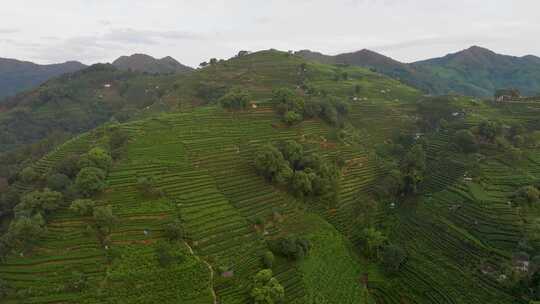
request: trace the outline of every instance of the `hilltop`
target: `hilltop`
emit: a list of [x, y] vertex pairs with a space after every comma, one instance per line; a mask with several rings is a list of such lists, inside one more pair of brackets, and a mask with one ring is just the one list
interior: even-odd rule
[[76, 61], [69, 61], [64, 63], [45, 65], [41, 65], [25, 61], [21, 61], [14, 59], [0, 58], [0, 103], [3, 97], [15, 95], [15, 94], [35, 87], [50, 79], [63, 74], [77, 71], [87, 67], [83, 64]]
[[183, 65], [173, 58], [169, 56], [159, 59], [150, 56], [145, 54], [134, 54], [130, 56], [122, 56], [112, 62], [112, 65], [121, 70], [129, 70], [154, 74], [184, 73], [193, 72], [193, 68]]
[[540, 92], [540, 62], [537, 57], [531, 55], [522, 57], [517, 57], [498, 54], [484, 48], [474, 46], [465, 50], [439, 58], [435, 58], [411, 63], [403, 63], [369, 50], [364, 50], [331, 56], [305, 50], [296, 53], [308, 59], [331, 64], [347, 64], [370, 68], [411, 85], [431, 94], [447, 94], [454, 93], [482, 97], [491, 97], [498, 88], [517, 88], [526, 95], [533, 95]]

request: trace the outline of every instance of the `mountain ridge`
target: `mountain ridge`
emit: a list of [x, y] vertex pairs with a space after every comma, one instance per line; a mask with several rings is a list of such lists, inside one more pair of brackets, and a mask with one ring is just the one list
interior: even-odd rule
[[404, 63], [370, 50], [364, 49], [354, 52], [345, 53], [332, 56], [308, 50], [302, 50], [295, 53], [305, 58], [325, 63], [356, 65], [373, 69], [378, 72], [400, 80], [405, 83], [416, 87], [430, 94], [451, 94], [472, 95], [478, 97], [485, 97], [492, 96], [497, 89], [510, 87], [519, 89], [524, 95], [533, 95], [540, 92], [540, 58], [533, 55], [528, 55], [520, 57], [500, 54], [486, 48], [475, 45], [463, 50], [443, 56], [409, 63]]
[[9, 58], [0, 58], [0, 100], [4, 97], [13, 95], [41, 84], [53, 77], [59, 76], [63, 74], [79, 71], [87, 66], [77, 61], [67, 61], [63, 63], [47, 64], [37, 64], [32, 62]]

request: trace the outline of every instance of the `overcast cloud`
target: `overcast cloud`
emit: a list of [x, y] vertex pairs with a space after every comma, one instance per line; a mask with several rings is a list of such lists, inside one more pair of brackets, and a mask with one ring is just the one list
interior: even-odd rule
[[271, 48], [286, 50], [310, 49], [332, 54], [368, 48], [402, 61], [409, 62], [443, 55], [475, 45], [480, 45], [501, 53], [519, 56], [530, 54], [540, 56], [540, 0], [389, 0], [219, 0], [49, 0], [1, 0], [0, 21], [0, 57], [14, 58], [42, 63], [50, 63], [77, 60], [86, 63], [109, 62], [122, 55], [145, 53], [157, 57], [171, 56], [186, 64], [195, 66], [211, 57], [229, 58], [242, 49], [254, 51]]

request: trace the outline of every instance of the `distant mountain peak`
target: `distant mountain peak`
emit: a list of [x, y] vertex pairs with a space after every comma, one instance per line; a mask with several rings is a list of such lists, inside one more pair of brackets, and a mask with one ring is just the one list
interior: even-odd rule
[[129, 56], [122, 56], [111, 63], [116, 67], [122, 70], [130, 70], [155, 74], [168, 73], [186, 73], [192, 71], [193, 69], [187, 66], [183, 65], [171, 56], [167, 56], [161, 59], [157, 59], [149, 55], [140, 53], [136, 53]]

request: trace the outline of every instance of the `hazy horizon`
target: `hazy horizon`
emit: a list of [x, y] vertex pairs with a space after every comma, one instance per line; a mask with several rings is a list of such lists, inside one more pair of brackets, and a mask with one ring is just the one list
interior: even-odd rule
[[533, 39], [540, 31], [540, 22], [537, 17], [540, 2], [532, 0], [513, 1], [461, 0], [452, 2], [420, 0], [352, 0], [327, 2], [318, 0], [282, 1], [210, 1], [203, 3], [190, 0], [184, 1], [163, 0], [159, 1], [110, 1], [58, 0], [53, 3], [31, 0], [21, 0], [4, 5], [0, 15], [0, 57], [30, 61], [41, 64], [56, 63], [75, 60], [88, 64], [99, 62], [110, 62], [120, 56], [142, 53], [158, 58], [170, 56], [187, 65], [194, 66], [213, 57], [223, 59], [232, 57], [240, 50], [255, 51], [272, 48], [286, 51], [306, 49], [332, 55], [360, 50], [366, 48], [403, 62], [410, 62], [443, 56], [476, 45], [490, 49], [498, 53], [515, 56], [533, 55], [540, 56], [540, 41]]

